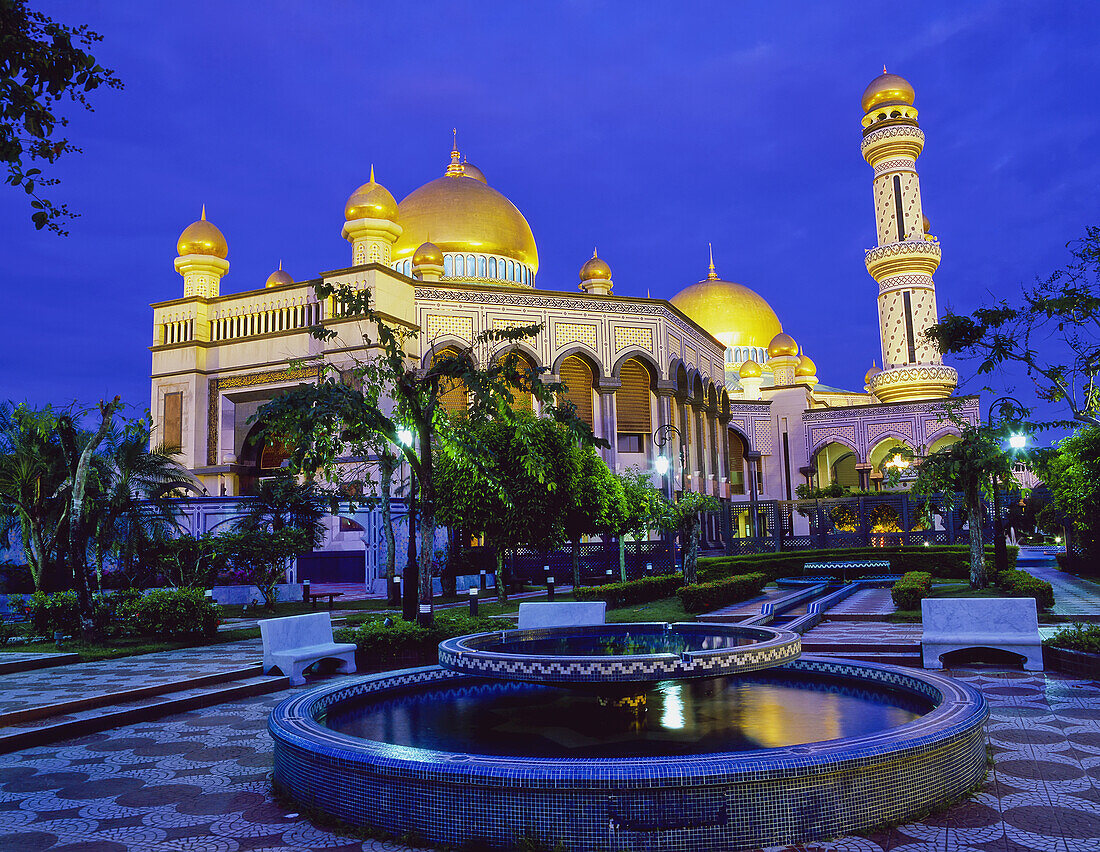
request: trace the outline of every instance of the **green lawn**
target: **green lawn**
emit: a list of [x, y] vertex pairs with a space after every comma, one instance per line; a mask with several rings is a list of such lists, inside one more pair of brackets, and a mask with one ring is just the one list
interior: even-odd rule
[[[249, 606], [246, 613], [242, 605], [221, 605], [220, 609], [222, 618], [238, 618], [245, 617], [264, 618], [305, 614], [312, 612], [329, 610], [327, 601], [320, 601], [314, 606], [302, 601], [277, 603], [274, 611], [266, 609], [262, 603]], [[333, 611], [352, 610], [382, 610], [391, 608], [385, 601], [371, 600], [343, 601], [336, 599], [333, 605]]]
[[[205, 640], [158, 641], [148, 638], [122, 638], [100, 643], [86, 643], [77, 640], [63, 641], [60, 651], [68, 653], [77, 653], [82, 662], [89, 662], [171, 650], [213, 645], [248, 639], [259, 638], [259, 629], [230, 630], [219, 632], [215, 637]], [[0, 652], [37, 653], [57, 652], [57, 648], [53, 641], [0, 646]]]

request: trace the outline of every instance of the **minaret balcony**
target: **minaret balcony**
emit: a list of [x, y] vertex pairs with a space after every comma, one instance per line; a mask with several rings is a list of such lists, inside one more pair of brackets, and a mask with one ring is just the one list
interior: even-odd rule
[[920, 400], [945, 398], [951, 395], [958, 383], [958, 375], [956, 369], [940, 364], [913, 364], [907, 365], [891, 366], [871, 378], [868, 383], [869, 390], [883, 403], [894, 403]]
[[906, 273], [923, 273], [931, 275], [937, 268], [941, 259], [941, 248], [938, 242], [925, 240], [922, 235], [921, 239], [886, 244], [866, 251], [865, 264], [868, 271], [877, 281], [885, 277]]

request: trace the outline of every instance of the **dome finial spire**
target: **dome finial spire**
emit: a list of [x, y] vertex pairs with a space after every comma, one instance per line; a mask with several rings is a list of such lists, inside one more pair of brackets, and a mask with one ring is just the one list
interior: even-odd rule
[[457, 128], [452, 128], [453, 138], [453, 143], [452, 150], [450, 154], [451, 161], [446, 170], [446, 175], [453, 176], [462, 176], [464, 172], [461, 160], [461, 155], [457, 147]]
[[713, 258], [713, 250], [712, 243], [708, 242], [709, 256], [709, 263], [708, 280], [718, 280], [718, 275], [717, 275]]
[[204, 202], [202, 206], [200, 220], [205, 221], [206, 219], [205, 204]]
[[374, 164], [372, 162], [370, 169], [370, 176], [369, 183], [376, 183], [375, 176]]
[[882, 72], [884, 75], [888, 73], [886, 64], [884, 63]]

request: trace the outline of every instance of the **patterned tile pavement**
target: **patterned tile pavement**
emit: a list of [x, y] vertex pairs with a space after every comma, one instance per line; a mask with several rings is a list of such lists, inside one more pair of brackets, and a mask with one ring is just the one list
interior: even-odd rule
[[914, 644], [919, 646], [922, 634], [921, 624], [862, 621], [833, 621], [827, 620], [803, 634], [803, 642], [838, 644]]
[[891, 597], [891, 590], [887, 588], [873, 588], [859, 590], [828, 610], [829, 616], [840, 615], [868, 615], [879, 616], [892, 614], [896, 610]]
[[1022, 548], [1019, 567], [1035, 576], [1052, 584], [1055, 596], [1055, 605], [1050, 612], [1056, 615], [1089, 615], [1096, 616], [1100, 615], [1100, 584], [1059, 571], [1054, 556], [1047, 556], [1038, 548]]
[[[316, 827], [299, 815], [280, 806], [270, 797], [271, 744], [265, 729], [267, 713], [287, 692], [238, 701], [0, 757], [0, 852], [145, 852], [299, 850], [407, 852], [409, 848], [394, 841], [364, 841]], [[974, 668], [951, 672], [980, 688], [992, 704], [988, 734], [996, 764], [982, 790], [972, 799], [921, 822], [866, 836], [781, 848], [809, 852], [1024, 852], [1100, 852], [1100, 683], [1072, 680], [1057, 675]]]
[[262, 661], [262, 645], [259, 639], [217, 645], [147, 654], [97, 662], [75, 663], [60, 667], [0, 675], [0, 713], [116, 692], [135, 687], [180, 681], [257, 664]]

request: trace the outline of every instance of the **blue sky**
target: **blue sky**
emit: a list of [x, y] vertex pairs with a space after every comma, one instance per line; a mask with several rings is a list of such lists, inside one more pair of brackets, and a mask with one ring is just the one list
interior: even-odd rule
[[348, 265], [351, 251], [340, 235], [343, 201], [375, 165], [378, 178], [398, 199], [444, 171], [455, 126], [461, 149], [528, 218], [540, 249], [539, 288], [575, 290], [577, 270], [596, 244], [612, 268], [617, 294], [668, 297], [705, 275], [709, 240], [721, 275], [758, 290], [816, 363], [824, 383], [856, 388], [879, 349], [874, 284], [863, 267], [863, 250], [874, 244], [870, 169], [859, 154], [861, 92], [884, 64], [913, 83], [927, 144], [919, 163], [925, 209], [944, 251], [937, 279], [939, 304], [965, 312], [1065, 263], [1065, 243], [1100, 221], [1099, 3], [919, 3], [369, 3], [319, 0], [308, 3], [35, 3], [60, 21], [89, 24], [105, 36], [96, 55], [125, 81], [125, 91], [97, 93], [94, 114], [74, 114], [69, 135], [86, 150], [60, 164], [54, 198], [83, 213], [66, 239], [33, 230], [23, 195], [0, 190], [0, 266], [7, 308], [0, 313], [0, 398], [61, 403], [118, 394], [141, 409], [148, 405], [152, 303], [182, 295], [182, 281], [172, 267], [175, 239], [203, 205], [228, 239], [230, 268], [222, 293], [258, 288], [280, 261], [298, 279]]

